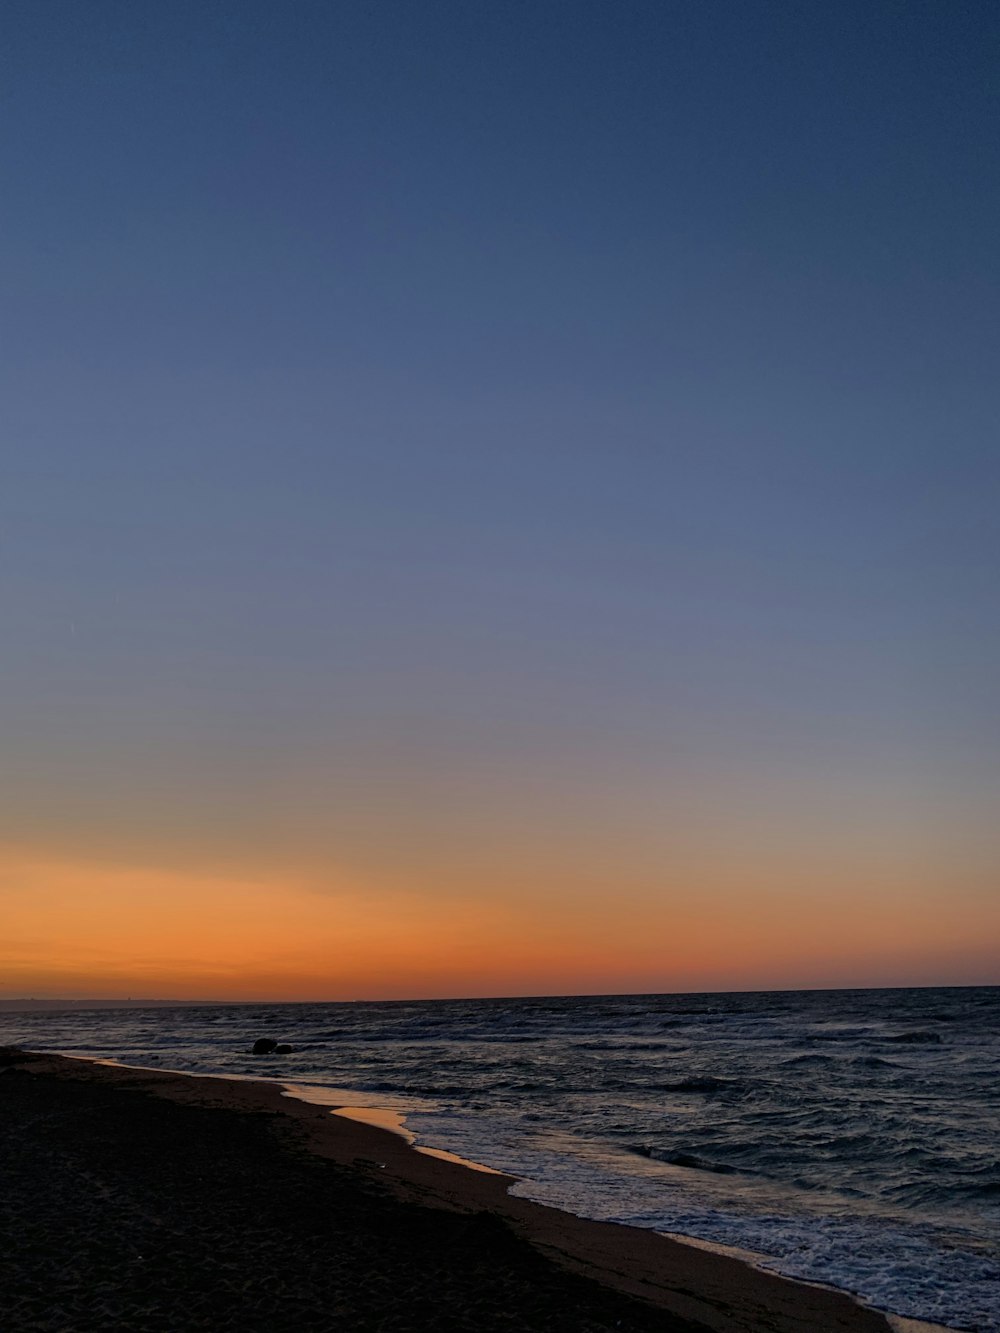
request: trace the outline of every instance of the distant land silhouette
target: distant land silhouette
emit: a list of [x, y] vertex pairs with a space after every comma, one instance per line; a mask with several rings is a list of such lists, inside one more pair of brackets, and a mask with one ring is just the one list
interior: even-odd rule
[[50, 998], [0, 998], [0, 1012], [42, 1010], [95, 1009], [113, 1009], [220, 1005], [228, 1002], [205, 999], [148, 999]]

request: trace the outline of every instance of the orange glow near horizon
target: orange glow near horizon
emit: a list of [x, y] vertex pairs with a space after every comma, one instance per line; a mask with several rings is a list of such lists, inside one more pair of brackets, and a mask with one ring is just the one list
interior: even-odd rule
[[991, 980], [992, 958], [983, 946], [985, 915], [994, 934], [1000, 932], [1000, 909], [982, 904], [977, 917], [952, 911], [945, 916], [933, 896], [887, 880], [871, 890], [803, 897], [795, 882], [738, 881], [719, 872], [717, 883], [623, 884], [611, 902], [572, 880], [546, 882], [532, 897], [504, 895], [499, 885], [485, 883], [478, 897], [363, 883], [346, 872], [338, 882], [225, 875], [58, 859], [9, 848], [0, 858], [0, 885], [5, 903], [0, 955], [1, 994], [249, 1000], [326, 1000], [516, 994], [736, 989], [881, 984], [972, 984]]

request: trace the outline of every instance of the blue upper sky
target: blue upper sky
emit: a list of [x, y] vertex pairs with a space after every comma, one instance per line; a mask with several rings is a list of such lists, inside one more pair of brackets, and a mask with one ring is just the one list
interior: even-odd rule
[[501, 826], [511, 841], [546, 818], [560, 835], [628, 808], [629, 837], [654, 842], [679, 790], [723, 830], [753, 807], [776, 838], [784, 820], [818, 839], [938, 837], [965, 849], [990, 835], [996, 798], [1000, 461], [997, 439], [1000, 10], [992, 3], [459, 2], [307, 3], [8, 0], [2, 14], [2, 567], [6, 835], [51, 840], [132, 838], [146, 847], [331, 838], [364, 860], [392, 828], [404, 842]]

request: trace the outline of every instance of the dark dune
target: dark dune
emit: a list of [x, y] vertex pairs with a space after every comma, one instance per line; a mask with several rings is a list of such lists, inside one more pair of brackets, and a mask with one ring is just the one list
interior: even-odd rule
[[89, 1333], [99, 1330], [155, 1331], [244, 1330], [248, 1333], [308, 1333], [323, 1330], [473, 1333], [520, 1330], [559, 1333], [694, 1333], [699, 1329], [738, 1333], [888, 1333], [885, 1320], [837, 1293], [785, 1281], [723, 1257], [634, 1229], [586, 1221], [507, 1195], [508, 1180], [417, 1153], [394, 1135], [282, 1096], [274, 1085], [116, 1068], [4, 1049], [0, 1054], [0, 1324], [7, 1333]]

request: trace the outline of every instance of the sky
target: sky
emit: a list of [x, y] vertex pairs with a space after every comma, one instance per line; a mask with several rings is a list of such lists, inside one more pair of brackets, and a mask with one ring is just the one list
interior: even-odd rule
[[845, 0], [835, 5], [644, 0], [396, 0], [351, 4], [249, 0], [8, 0], [0, 17], [0, 424], [0, 995], [324, 999], [1000, 982], [1000, 453], [998, 429], [999, 11], [991, 1]]

